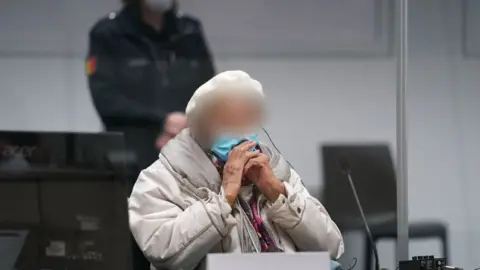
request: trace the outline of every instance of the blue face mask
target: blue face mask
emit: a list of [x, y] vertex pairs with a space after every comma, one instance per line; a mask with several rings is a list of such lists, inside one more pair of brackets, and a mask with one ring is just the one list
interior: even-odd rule
[[[228, 157], [228, 154], [232, 148], [236, 146], [245, 141], [254, 141], [258, 143], [258, 136], [254, 133], [239, 137], [237, 137], [229, 135], [221, 135], [216, 138], [212, 145], [211, 150], [215, 155], [223, 161], [226, 161]], [[255, 148], [253, 148], [249, 151], [255, 151]]]

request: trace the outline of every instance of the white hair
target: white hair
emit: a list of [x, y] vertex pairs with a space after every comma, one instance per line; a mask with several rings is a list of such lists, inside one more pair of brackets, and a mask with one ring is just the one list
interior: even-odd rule
[[252, 78], [244, 71], [237, 70], [235, 71], [227, 71], [220, 73], [205, 83], [196, 90], [187, 105], [186, 110], [187, 119], [191, 120], [197, 117], [205, 106], [208, 104], [208, 101], [222, 94], [232, 95], [242, 97], [251, 97], [256, 100], [261, 104], [263, 104], [264, 98], [263, 88], [260, 82]]

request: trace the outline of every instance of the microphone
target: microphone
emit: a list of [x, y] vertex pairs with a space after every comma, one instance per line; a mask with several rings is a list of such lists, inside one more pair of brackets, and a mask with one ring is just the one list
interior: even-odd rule
[[351, 169], [350, 164], [347, 158], [343, 156], [341, 158], [340, 156], [339, 163], [340, 167], [343, 173], [347, 175], [350, 175]]
[[[343, 156], [339, 158], [339, 165], [341, 170], [347, 177], [353, 194], [358, 208], [361, 216], [368, 239], [373, 250], [374, 255], [375, 259], [375, 270], [380, 270], [379, 261], [378, 251], [374, 241], [366, 218], [354, 184], [351, 174], [351, 167], [349, 161], [346, 157]], [[370, 259], [369, 257], [365, 259]], [[369, 268], [365, 270], [370, 270]]]

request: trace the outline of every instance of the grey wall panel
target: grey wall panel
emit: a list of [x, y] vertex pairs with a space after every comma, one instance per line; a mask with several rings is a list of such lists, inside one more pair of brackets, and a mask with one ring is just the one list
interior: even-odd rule
[[87, 37], [90, 27], [101, 17], [118, 8], [120, 0], [84, 0], [80, 1], [70, 0], [48, 0], [34, 1], [2, 0], [0, 11], [0, 56], [5, 57], [42, 57], [42, 58], [71, 56], [82, 57], [85, 55], [87, 47]]
[[[392, 0], [297, 0], [295, 4], [286, 0], [187, 0], [179, 2], [185, 12], [193, 14], [201, 19], [213, 51], [217, 57], [232, 56], [250, 57], [265, 56], [340, 56], [344, 57], [357, 56], [382, 56], [389, 55], [391, 48]], [[119, 0], [84, 0], [80, 1], [70, 0], [52, 0], [30, 1], [3, 0], [0, 16], [0, 55], [18, 57], [68, 57], [83, 58], [87, 49], [87, 37], [90, 27], [101, 17], [119, 8]]]
[[480, 1], [476, 0], [463, 0], [463, 44], [465, 57], [470, 58], [480, 58]]
[[183, 2], [184, 9], [200, 17], [203, 22], [213, 50], [216, 55], [255, 56], [259, 55], [322, 56], [369, 56], [388, 55], [391, 49], [392, 1], [388, 0], [296, 0], [294, 6], [291, 1], [281, 0], [194, 0]]

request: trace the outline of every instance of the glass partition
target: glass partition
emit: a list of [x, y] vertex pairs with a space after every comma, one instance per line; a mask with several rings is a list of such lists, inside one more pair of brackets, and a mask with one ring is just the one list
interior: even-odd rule
[[[479, 109], [480, 93], [479, 87], [480, 81], [480, 53], [480, 6], [478, 1], [437, 1], [410, 1], [409, 14], [408, 115], [409, 197], [409, 220], [412, 225], [423, 225], [430, 236], [424, 239], [414, 238], [410, 239], [410, 255], [434, 255], [438, 257], [447, 256], [449, 264], [465, 269], [474, 269], [480, 266], [479, 254], [480, 236], [478, 225], [479, 217], [477, 194], [479, 183], [475, 173], [479, 158], [480, 145], [478, 141], [480, 133]], [[447, 237], [441, 237], [444, 231]]]

